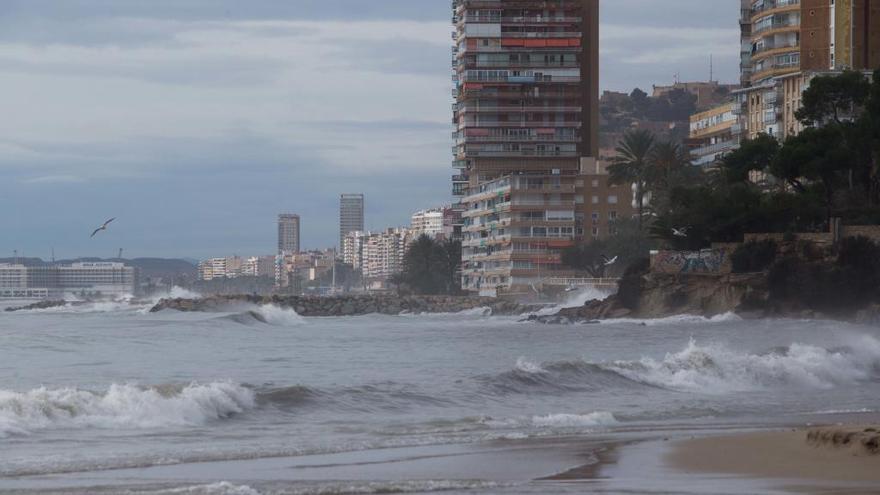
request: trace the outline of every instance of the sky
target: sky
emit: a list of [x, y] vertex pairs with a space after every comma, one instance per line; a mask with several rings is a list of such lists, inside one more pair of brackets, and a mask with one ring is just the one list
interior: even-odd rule
[[[407, 224], [414, 210], [451, 203], [451, 2], [447, 0], [0, 0], [0, 257], [22, 254], [41, 257], [115, 256], [121, 247], [126, 257], [193, 257], [271, 254], [276, 243], [278, 212], [300, 213], [304, 248], [318, 248], [336, 244], [339, 193], [365, 192], [367, 229]], [[680, 80], [706, 80], [709, 75], [709, 55], [714, 55], [715, 78], [729, 83], [738, 79], [738, 0], [604, 0], [601, 5], [601, 89], [627, 91]], [[109, 217], [118, 217], [109, 230], [89, 239], [91, 231]]]

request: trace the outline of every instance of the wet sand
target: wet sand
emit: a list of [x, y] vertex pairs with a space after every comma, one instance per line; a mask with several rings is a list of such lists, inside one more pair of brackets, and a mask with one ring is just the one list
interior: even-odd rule
[[[880, 483], [880, 454], [863, 445], [863, 440], [870, 443], [879, 428], [866, 426], [849, 426], [752, 433], [728, 436], [700, 438], [675, 442], [665, 459], [672, 468], [687, 474], [703, 475], [711, 473], [740, 475], [745, 477], [781, 479]], [[828, 434], [829, 441], [822, 441], [817, 437]]]

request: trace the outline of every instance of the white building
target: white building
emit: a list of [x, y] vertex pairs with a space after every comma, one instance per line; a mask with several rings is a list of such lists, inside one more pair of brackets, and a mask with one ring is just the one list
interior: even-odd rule
[[363, 250], [365, 241], [372, 234], [362, 231], [354, 231], [347, 234], [343, 240], [343, 262], [351, 266], [356, 270], [360, 270], [363, 265]]
[[407, 247], [411, 238], [409, 229], [403, 228], [391, 228], [381, 233], [373, 234], [366, 238], [363, 248], [362, 261], [363, 278], [386, 281], [391, 277], [401, 272], [403, 267], [403, 262]]
[[412, 215], [410, 231], [413, 239], [416, 239], [424, 235], [435, 238], [444, 233], [444, 217], [445, 215], [443, 207], [436, 209], [432, 209], [419, 211]]
[[88, 296], [120, 297], [135, 295], [138, 287], [138, 269], [116, 262], [79, 262], [68, 265], [34, 266], [0, 264], [0, 297], [52, 298], [62, 298]]

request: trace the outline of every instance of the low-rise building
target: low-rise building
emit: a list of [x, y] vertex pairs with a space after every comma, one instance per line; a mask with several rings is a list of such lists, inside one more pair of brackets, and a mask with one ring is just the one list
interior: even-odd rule
[[115, 298], [136, 295], [138, 287], [139, 275], [137, 268], [116, 262], [77, 262], [72, 264], [62, 265], [28, 266], [17, 264], [0, 264], [0, 297], [55, 298], [97, 297], [111, 297]]
[[365, 239], [362, 257], [362, 267], [363, 277], [368, 281], [386, 281], [402, 271], [406, 250], [412, 238], [409, 229], [403, 228], [389, 228], [383, 232], [371, 235]]
[[702, 167], [711, 167], [722, 157], [739, 146], [742, 134], [742, 126], [740, 122], [741, 109], [739, 104], [731, 102], [691, 116], [689, 138], [686, 144], [693, 158], [693, 164]]

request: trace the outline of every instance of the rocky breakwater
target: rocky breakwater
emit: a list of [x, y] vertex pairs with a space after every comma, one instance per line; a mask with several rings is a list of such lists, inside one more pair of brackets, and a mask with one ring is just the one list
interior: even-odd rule
[[404, 313], [456, 313], [484, 308], [493, 315], [519, 315], [534, 311], [540, 308], [494, 298], [460, 296], [415, 296], [357, 295], [330, 297], [296, 296], [212, 296], [195, 299], [162, 299], [150, 311], [174, 310], [186, 312], [221, 312], [235, 310], [243, 306], [252, 305], [260, 306], [271, 305], [296, 311], [300, 316], [312, 317], [356, 316], [372, 314], [397, 315]]
[[675, 275], [648, 273], [633, 273], [623, 279], [618, 293], [603, 300], [588, 301], [584, 306], [563, 309], [552, 315], [530, 316], [529, 320], [548, 324], [593, 323], [602, 320], [624, 318], [652, 319], [685, 314], [710, 317], [732, 312], [744, 315], [767, 316], [768, 293], [766, 274], [696, 275]]

